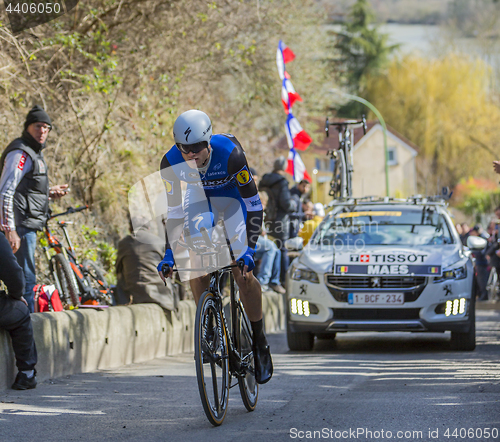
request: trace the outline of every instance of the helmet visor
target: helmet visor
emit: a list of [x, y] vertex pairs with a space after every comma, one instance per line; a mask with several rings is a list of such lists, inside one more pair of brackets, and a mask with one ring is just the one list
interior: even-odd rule
[[193, 144], [188, 144], [176, 143], [177, 148], [183, 153], [185, 154], [194, 153], [198, 153], [204, 149], [208, 147], [208, 143], [205, 141], [201, 141], [201, 142]]

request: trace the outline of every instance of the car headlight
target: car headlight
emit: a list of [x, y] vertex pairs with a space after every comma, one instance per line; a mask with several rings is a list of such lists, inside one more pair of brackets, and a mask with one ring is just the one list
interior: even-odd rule
[[306, 280], [312, 283], [319, 283], [319, 279], [317, 274], [313, 271], [311, 269], [305, 268], [298, 268], [294, 267], [296, 268], [292, 268], [291, 275], [291, 279], [298, 281], [301, 280]]
[[439, 282], [447, 280], [456, 280], [465, 279], [467, 276], [467, 265], [466, 265], [452, 269], [443, 271], [442, 276], [434, 279], [434, 282]]

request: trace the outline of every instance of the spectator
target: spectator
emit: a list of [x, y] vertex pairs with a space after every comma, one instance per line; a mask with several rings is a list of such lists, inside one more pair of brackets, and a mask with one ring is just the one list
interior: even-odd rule
[[304, 213], [302, 209], [302, 204], [307, 197], [310, 190], [310, 184], [308, 180], [303, 179], [290, 190], [291, 197], [295, 200], [298, 210], [290, 215], [291, 220], [290, 227], [290, 232], [289, 237], [292, 238], [296, 237], [300, 228], [302, 222], [306, 221]]
[[47, 137], [52, 127], [50, 117], [40, 106], [36, 105], [31, 109], [27, 115], [22, 136], [11, 142], [4, 151], [0, 159], [1, 174], [0, 179], [0, 228], [4, 233], [23, 270], [26, 281], [24, 297], [28, 304], [30, 312], [34, 312], [34, 295], [33, 288], [36, 284], [35, 265], [36, 232], [42, 230], [49, 213], [49, 198], [58, 198], [64, 196], [68, 191], [68, 184], [49, 187], [48, 170], [42, 151], [46, 146]]
[[291, 198], [290, 192], [288, 186], [288, 182], [284, 176], [287, 161], [282, 155], [274, 161], [273, 172], [265, 174], [262, 178], [259, 184], [259, 190], [265, 188], [272, 193], [273, 204], [275, 204], [277, 212], [274, 220], [265, 220], [265, 224], [266, 228], [281, 252], [281, 259], [280, 280], [283, 285], [285, 277], [289, 264], [288, 254], [284, 244], [289, 237], [290, 220], [289, 214], [297, 210], [295, 202]]
[[[266, 291], [270, 289], [281, 294], [287, 293], [280, 283], [281, 265], [281, 252], [275, 244], [267, 236], [267, 232], [263, 224], [261, 235], [260, 234], [256, 246], [255, 260], [259, 263], [253, 272], [261, 284], [262, 290]], [[260, 199], [265, 210], [268, 200], [267, 193], [259, 192]], [[255, 169], [249, 168], [257, 186], [259, 182], [259, 177]]]
[[493, 220], [489, 222], [486, 230], [488, 235], [489, 235], [488, 239], [491, 243], [492, 238], [494, 235], [496, 231], [496, 222]]
[[[500, 251], [498, 225], [495, 221], [495, 229], [493, 235], [490, 236], [489, 240], [490, 244], [486, 252], [487, 257], [489, 257], [489, 262], [490, 266], [495, 268], [499, 276], [500, 274]], [[495, 210], [495, 216], [500, 220], [500, 205]]]
[[314, 217], [311, 219], [306, 221], [303, 226], [299, 232], [299, 236], [304, 239], [304, 247], [308, 243], [312, 235], [321, 222], [325, 216], [325, 211], [323, 205], [320, 203], [315, 203], [313, 210]]
[[173, 284], [167, 279], [167, 287], [157, 276], [157, 264], [163, 258], [164, 246], [165, 241], [156, 236], [150, 226], [145, 220], [137, 220], [136, 225], [145, 224], [134, 233], [131, 222], [130, 229], [130, 234], [121, 240], [118, 245], [116, 265], [117, 281], [117, 304], [155, 303], [161, 306], [164, 310], [177, 312], [179, 299], [185, 297], [181, 285]]
[[9, 293], [0, 292], [0, 327], [6, 330], [10, 334], [16, 361], [16, 365], [19, 370], [12, 388], [18, 390], [24, 390], [36, 388], [37, 383], [35, 366], [37, 362], [37, 355], [30, 315], [27, 303], [23, 296], [25, 284], [25, 279], [22, 271], [4, 234], [0, 233], [0, 279], [6, 286]]
[[468, 224], [464, 222], [463, 224], [462, 222], [461, 228], [462, 232], [460, 234], [460, 238], [463, 245], [466, 245], [467, 239], [469, 235], [470, 229], [469, 225]]
[[[488, 300], [487, 285], [489, 275], [488, 268], [488, 261], [486, 257], [486, 250], [482, 250], [480, 251], [473, 251], [473, 255], [475, 259], [475, 266], [477, 282], [478, 283], [479, 295], [478, 300]], [[469, 231], [469, 236], [479, 236], [488, 239], [488, 235], [483, 232], [481, 227], [478, 223]]]

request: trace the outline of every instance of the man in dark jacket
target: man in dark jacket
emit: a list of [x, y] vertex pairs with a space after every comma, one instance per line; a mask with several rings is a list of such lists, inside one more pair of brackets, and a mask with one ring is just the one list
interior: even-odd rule
[[12, 388], [18, 390], [23, 390], [35, 388], [37, 383], [35, 367], [37, 360], [37, 355], [30, 315], [26, 301], [23, 297], [25, 281], [22, 269], [19, 265], [4, 234], [0, 232], [0, 279], [6, 286], [9, 293], [0, 292], [0, 328], [4, 329], [10, 333], [17, 366], [19, 371]]
[[297, 236], [301, 226], [301, 223], [306, 220], [304, 212], [302, 206], [310, 190], [310, 182], [304, 179], [290, 189], [291, 198], [292, 197], [296, 203], [297, 207], [296, 211], [290, 215], [291, 220], [290, 229], [290, 233], [289, 237], [293, 238]]
[[33, 288], [36, 284], [35, 265], [36, 232], [42, 230], [49, 214], [49, 198], [59, 198], [67, 193], [68, 184], [49, 187], [49, 183], [47, 167], [42, 151], [45, 147], [48, 134], [52, 127], [50, 117], [40, 106], [36, 105], [31, 109], [27, 115], [22, 136], [11, 142], [4, 151], [0, 159], [0, 228], [4, 233], [19, 263], [23, 270], [26, 281], [24, 297], [28, 303], [29, 310], [34, 313], [34, 297]]
[[285, 241], [290, 238], [290, 214], [297, 210], [296, 202], [291, 198], [287, 180], [284, 176], [287, 162], [283, 155], [275, 160], [272, 173], [268, 173], [263, 176], [259, 184], [259, 190], [266, 190], [267, 194], [271, 193], [268, 205], [276, 205], [276, 215], [274, 219], [268, 221], [264, 215], [264, 221], [267, 231], [281, 251], [281, 282], [284, 283], [286, 276], [286, 271], [288, 270], [289, 262], [287, 251], [284, 246]]

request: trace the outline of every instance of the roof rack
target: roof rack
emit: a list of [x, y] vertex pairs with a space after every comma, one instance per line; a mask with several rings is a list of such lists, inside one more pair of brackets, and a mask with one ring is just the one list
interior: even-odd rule
[[431, 196], [416, 195], [406, 198], [385, 197], [369, 196], [354, 198], [355, 197], [334, 200], [328, 203], [327, 207], [330, 207], [344, 205], [354, 205], [361, 204], [365, 205], [376, 204], [402, 204], [425, 205], [433, 205], [446, 206], [448, 205], [447, 198], [439, 195]]

